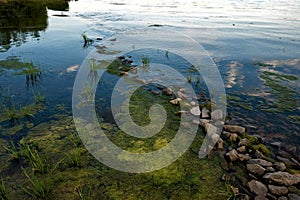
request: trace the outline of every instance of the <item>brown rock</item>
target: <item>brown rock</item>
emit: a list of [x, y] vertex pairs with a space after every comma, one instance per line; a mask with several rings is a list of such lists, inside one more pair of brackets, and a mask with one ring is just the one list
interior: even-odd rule
[[274, 168], [279, 171], [285, 171], [287, 168], [285, 164], [281, 162], [275, 162], [274, 164]]
[[288, 200], [287, 197], [283, 196], [282, 196], [277, 199], [278, 200]]
[[265, 197], [267, 195], [268, 189], [264, 184], [259, 181], [255, 180], [252, 180], [247, 184], [251, 192], [252, 192], [258, 196], [259, 197]]
[[224, 131], [222, 131], [222, 135], [224, 139], [226, 139], [230, 138], [231, 134], [231, 133]]
[[288, 193], [288, 188], [284, 186], [280, 186], [270, 185], [268, 186], [270, 193], [271, 193], [275, 195], [280, 196], [284, 195]]
[[209, 118], [209, 110], [205, 108], [203, 108], [202, 111], [202, 116], [200, 117], [205, 118]]
[[242, 138], [238, 144], [238, 146], [246, 146], [246, 147], [250, 145], [250, 141], [246, 138], [243, 138], [243, 140]]
[[251, 158], [249, 154], [238, 154], [239, 160], [242, 162], [250, 160]]
[[235, 142], [237, 140], [238, 136], [236, 133], [232, 133], [230, 136], [230, 140]]
[[180, 98], [175, 98], [177, 99], [173, 99], [168, 102], [171, 103], [173, 105], [178, 105], [180, 102], [181, 101], [183, 100]]
[[173, 92], [171, 88], [164, 88], [162, 91], [163, 94], [167, 95], [171, 96], [169, 95], [172, 95]]
[[252, 159], [248, 161], [248, 164], [256, 164], [260, 165], [264, 167], [271, 167], [273, 164], [271, 162], [261, 159]]
[[246, 146], [242, 146], [238, 148], [237, 147], [237, 151], [240, 153], [244, 153], [246, 150]]
[[177, 93], [178, 97], [182, 99], [186, 99], [187, 97], [183, 92], [179, 91]]
[[300, 200], [300, 196], [296, 194], [291, 193], [289, 194], [288, 195], [288, 199], [291, 200]]
[[236, 133], [241, 134], [245, 133], [245, 128], [240, 126], [234, 125], [224, 125], [224, 130], [232, 133]]
[[224, 150], [224, 141], [220, 138], [217, 143], [217, 149], [221, 151]]
[[266, 167], [266, 172], [275, 172], [275, 169], [272, 167]]
[[235, 161], [239, 159], [239, 157], [238, 152], [234, 149], [232, 150], [227, 153], [226, 154], [226, 155], [229, 159], [231, 161]]
[[257, 164], [247, 164], [246, 166], [248, 171], [252, 173], [253, 174], [261, 176], [265, 173], [265, 168], [264, 168], [261, 166]]
[[213, 110], [215, 111], [211, 112], [211, 118], [214, 120], [222, 120], [223, 119], [223, 115], [222, 110]]
[[263, 178], [269, 181], [269, 182], [273, 182], [282, 185], [287, 185], [285, 186], [295, 185], [299, 183], [300, 183], [300, 177], [296, 175], [288, 173], [289, 172], [275, 172], [273, 173], [269, 173], [265, 174]]

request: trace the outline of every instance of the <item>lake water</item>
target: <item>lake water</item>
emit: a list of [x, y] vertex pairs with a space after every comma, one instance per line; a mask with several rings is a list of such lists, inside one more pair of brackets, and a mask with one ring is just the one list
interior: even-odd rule
[[[173, 31], [177, 32], [179, 37], [184, 35], [199, 43], [217, 66], [223, 80], [227, 96], [227, 123], [242, 125], [246, 127], [249, 134], [260, 135], [271, 141], [282, 141], [296, 146], [300, 145], [300, 0], [287, 1], [257, 0], [253, 1], [243, 0], [210, 1], [206, 0], [201, 1], [189, 0], [183, 1], [167, 0], [163, 1], [155, 0], [145, 0], [141, 1], [131, 0], [80, 0], [61, 5], [48, 5], [48, 9], [44, 6], [34, 3], [26, 8], [23, 4], [6, 6], [1, 5], [0, 30], [0, 138], [6, 141], [14, 140], [17, 144], [20, 139], [37, 130], [48, 131], [43, 125], [59, 119], [58, 115], [66, 117], [72, 117], [72, 95], [77, 69], [88, 55], [97, 48], [101, 50], [102, 46], [120, 34], [130, 31], [154, 29], [162, 32]], [[102, 81], [107, 85], [104, 93], [96, 94], [96, 108], [100, 112], [103, 122], [113, 123], [110, 106], [110, 93], [115, 82], [120, 78], [112, 73], [107, 73]], [[28, 75], [22, 63], [28, 66], [34, 66], [41, 70], [35, 75]], [[39, 100], [43, 102], [43, 108], [34, 106], [27, 113], [23, 107], [34, 104]], [[194, 90], [199, 94], [208, 95], [208, 89], [204, 86]], [[186, 69], [182, 68], [182, 63], [178, 62], [176, 68], [185, 76], [189, 75]], [[84, 44], [83, 33], [94, 42]], [[18, 112], [10, 116], [8, 110], [13, 108]], [[149, 56], [151, 62], [157, 58]], [[141, 64], [139, 60], [135, 60], [136, 64]]]
[[[42, 93], [46, 95], [47, 102], [52, 105], [62, 104], [70, 108], [72, 88], [76, 72], [70, 73], [66, 72], [66, 68], [75, 65], [80, 65], [85, 58], [95, 45], [100, 45], [102, 41], [97, 41], [87, 48], [83, 48], [83, 40], [81, 35], [84, 31], [92, 39], [100, 38], [107, 39], [116, 34], [135, 29], [147, 28], [152, 25], [163, 25], [159, 29], [174, 30], [186, 35], [199, 42], [215, 62], [219, 69], [225, 85], [227, 94], [231, 97], [228, 103], [228, 113], [232, 123], [242, 124], [248, 127], [250, 132], [276, 139], [276, 135], [280, 135], [287, 141], [299, 144], [299, 96], [299, 80], [292, 81], [280, 78], [277, 82], [293, 92], [287, 96], [281, 92], [264, 85], [264, 81], [260, 76], [264, 71], [268, 71], [281, 74], [288, 74], [298, 77], [300, 68], [299, 63], [300, 17], [298, 12], [300, 5], [298, 1], [231, 1], [217, 2], [203, 1], [199, 2], [193, 1], [107, 1], [83, 0], [69, 2], [69, 11], [59, 11], [47, 10], [48, 19], [45, 17], [43, 25], [35, 24], [36, 34], [25, 29], [23, 35], [13, 39], [11, 35], [9, 48], [0, 54], [0, 59], [4, 60], [10, 57], [17, 57], [23, 61], [32, 62], [43, 70], [44, 74], [39, 86]], [[33, 89], [24, 89], [24, 76], [11, 76], [11, 73], [5, 73], [0, 78], [1, 87], [3, 91], [9, 88], [13, 101], [21, 103], [32, 94]], [[292, 104], [294, 108], [276, 111], [275, 102], [283, 106]], [[255, 64], [257, 63], [271, 64], [264, 66]], [[18, 32], [9, 26], [11, 32]], [[0, 27], [4, 31], [9, 27]]]

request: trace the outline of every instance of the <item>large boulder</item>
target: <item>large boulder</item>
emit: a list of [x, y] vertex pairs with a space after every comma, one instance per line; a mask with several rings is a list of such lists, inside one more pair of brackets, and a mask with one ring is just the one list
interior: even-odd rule
[[275, 172], [273, 173], [269, 173], [265, 174], [263, 178], [268, 181], [273, 183], [277, 183], [277, 184], [289, 186], [291, 185], [295, 185], [299, 183], [300, 183], [300, 177], [296, 175], [288, 173], [289, 172]]

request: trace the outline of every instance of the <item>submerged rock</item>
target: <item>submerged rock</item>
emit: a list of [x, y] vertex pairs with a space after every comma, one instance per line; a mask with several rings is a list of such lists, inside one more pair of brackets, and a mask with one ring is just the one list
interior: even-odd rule
[[207, 119], [205, 118], [209, 118], [209, 110], [205, 108], [202, 109], [202, 113], [201, 117]]
[[[174, 91], [170, 88], [164, 88], [162, 91], [163, 94], [171, 96], [173, 92]], [[158, 89], [159, 89], [159, 88], [158, 87]]]
[[246, 129], [243, 127], [235, 125], [224, 125], [224, 130], [228, 132], [235, 133], [237, 133], [241, 134], [245, 133]]

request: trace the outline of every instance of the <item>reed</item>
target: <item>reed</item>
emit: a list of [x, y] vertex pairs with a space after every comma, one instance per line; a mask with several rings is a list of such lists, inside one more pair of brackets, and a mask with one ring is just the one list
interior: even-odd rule
[[8, 195], [6, 187], [3, 179], [1, 179], [0, 188], [0, 200], [8, 200], [7, 194]]

